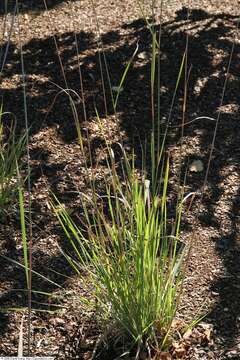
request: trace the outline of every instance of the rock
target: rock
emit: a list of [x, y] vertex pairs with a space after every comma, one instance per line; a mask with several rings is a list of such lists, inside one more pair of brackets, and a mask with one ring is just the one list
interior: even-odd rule
[[204, 168], [203, 163], [201, 160], [195, 160], [190, 164], [189, 169], [192, 172], [202, 172]]

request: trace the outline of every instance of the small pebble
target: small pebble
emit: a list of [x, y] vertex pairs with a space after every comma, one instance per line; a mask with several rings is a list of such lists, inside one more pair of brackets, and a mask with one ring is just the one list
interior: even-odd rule
[[190, 164], [189, 169], [192, 172], [202, 172], [204, 168], [203, 163], [201, 160], [195, 160]]

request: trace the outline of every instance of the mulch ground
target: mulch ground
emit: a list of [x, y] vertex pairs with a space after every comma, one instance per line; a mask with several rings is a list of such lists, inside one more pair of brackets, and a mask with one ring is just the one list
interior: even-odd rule
[[[10, 0], [6, 11], [4, 1], [0, 5], [1, 48], [0, 65], [3, 69], [0, 79], [0, 92], [5, 110], [15, 114], [19, 133], [24, 127], [22, 73], [20, 55], [22, 49], [24, 60], [29, 125], [31, 126], [30, 146], [33, 222], [33, 268], [56, 283], [50, 284], [37, 276], [33, 277], [34, 290], [53, 292], [52, 297], [33, 295], [32, 333], [32, 353], [36, 356], [50, 355], [60, 359], [90, 359], [101, 332], [95, 324], [99, 321], [93, 313], [82, 308], [78, 294], [89, 296], [88, 291], [69, 267], [59, 249], [58, 244], [66, 248], [64, 238], [47, 204], [50, 191], [54, 191], [62, 202], [75, 214], [80, 206], [79, 192], [88, 192], [88, 175], [84, 169], [73, 116], [66, 93], [61, 92], [61, 88], [73, 89], [80, 97], [79, 62], [82, 72], [87, 118], [84, 117], [81, 98], [73, 94], [83, 134], [89, 134], [91, 149], [89, 153], [99, 189], [106, 173], [101, 148], [104, 141], [95, 115], [94, 104], [98, 109], [105, 135], [114, 148], [119, 140], [129, 148], [134, 147], [138, 151], [139, 140], [150, 130], [150, 70], [151, 36], [136, 1], [95, 1], [95, 10], [89, 0], [47, 0], [48, 11], [41, 1], [20, 1], [20, 10], [11, 29], [15, 1]], [[204, 323], [198, 330], [202, 335], [202, 329], [211, 329], [211, 339], [208, 331], [207, 341], [196, 334], [186, 359], [240, 359], [240, 220], [239, 216], [240, 196], [240, 131], [239, 127], [240, 81], [240, 35], [237, 29], [239, 10], [239, 0], [224, 1], [216, 0], [175, 0], [164, 3], [162, 14], [161, 67], [161, 112], [163, 121], [167, 119], [188, 34], [188, 64], [189, 72], [187, 104], [184, 134], [181, 141], [183, 86], [181, 82], [172, 112], [168, 146], [172, 161], [171, 172], [172, 177], [171, 190], [174, 198], [179, 171], [184, 172], [193, 160], [202, 160], [204, 171], [188, 173], [186, 192], [199, 192], [204, 182], [216, 121], [196, 118], [206, 116], [215, 120], [221, 111], [210, 169], [204, 194], [195, 197], [190, 213], [184, 216], [183, 223], [182, 240], [192, 245], [178, 318], [187, 321], [200, 314], [205, 314]], [[0, 307], [4, 308], [26, 306], [27, 302], [26, 294], [19, 290], [24, 288], [24, 273], [11, 263], [1, 260], [0, 284]], [[12, 204], [7, 217], [1, 220], [0, 241], [1, 254], [20, 261], [22, 252], [17, 204]], [[0, 356], [16, 356], [22, 314], [16, 311], [0, 312]], [[138, 45], [139, 49], [121, 93], [116, 114], [112, 110], [106, 68], [102, 68], [107, 100], [105, 105], [99, 60], [99, 35], [101, 39], [112, 85], [117, 86], [125, 67]], [[233, 43], [235, 44], [223, 104], [221, 99]], [[116, 354], [105, 353], [98, 358], [113, 360]], [[142, 9], [149, 15], [151, 10], [145, 4]], [[79, 53], [77, 57], [76, 40]], [[59, 307], [60, 311], [51, 313]]]

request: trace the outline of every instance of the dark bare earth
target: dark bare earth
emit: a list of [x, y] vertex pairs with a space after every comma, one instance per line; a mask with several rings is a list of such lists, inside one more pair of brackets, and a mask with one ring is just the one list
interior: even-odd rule
[[[33, 295], [32, 336], [32, 354], [39, 356], [47, 355], [62, 359], [90, 359], [96, 342], [101, 332], [96, 325], [97, 318], [90, 311], [86, 312], [80, 303], [79, 296], [87, 291], [74, 274], [59, 250], [58, 243], [65, 249], [67, 245], [60, 229], [46, 202], [51, 189], [74, 214], [78, 214], [79, 200], [79, 191], [87, 191], [87, 176], [80, 153], [74, 121], [67, 96], [62, 93], [57, 96], [61, 87], [80, 91], [76, 38], [78, 43], [88, 121], [84, 121], [81, 102], [77, 101], [78, 115], [84, 132], [90, 134], [93, 165], [99, 188], [105, 172], [104, 163], [101, 163], [101, 147], [103, 140], [94, 112], [94, 102], [97, 106], [107, 136], [113, 146], [121, 139], [126, 146], [138, 148], [139, 136], [143, 138], [150, 128], [150, 69], [151, 37], [136, 1], [95, 1], [96, 7], [94, 12], [91, 1], [79, 1], [48, 0], [48, 11], [44, 10], [43, 1], [20, 1], [20, 12], [15, 21], [6, 60], [4, 57], [15, 1], [9, 1], [8, 14], [5, 14], [4, 1], [0, 2], [0, 31], [1, 37], [0, 66], [4, 65], [0, 81], [0, 94], [5, 110], [14, 113], [17, 118], [18, 132], [24, 128], [23, 96], [20, 56], [21, 45], [25, 64], [28, 116], [31, 127], [30, 147], [32, 182], [33, 234], [33, 269], [44, 274], [60, 286], [52, 285], [37, 276], [33, 276], [33, 290], [52, 291], [55, 296]], [[240, 213], [240, 126], [240, 36], [237, 26], [240, 4], [238, 0], [182, 0], [164, 1], [162, 21], [161, 64], [161, 111], [163, 120], [167, 118], [188, 34], [189, 48], [188, 60], [189, 74], [186, 120], [182, 145], [182, 161], [180, 144], [183, 95], [183, 83], [178, 92], [173, 111], [168, 145], [172, 161], [172, 197], [176, 192], [176, 180], [180, 170], [185, 171], [189, 163], [199, 159], [204, 163], [204, 170], [200, 172], [190, 172], [187, 178], [187, 192], [199, 190], [203, 183], [216, 121], [203, 119], [191, 121], [198, 117], [206, 116], [216, 119], [220, 110], [221, 114], [206, 189], [202, 198], [195, 197], [190, 214], [184, 216], [183, 222], [182, 241], [193, 244], [178, 317], [186, 321], [199, 314], [207, 314], [204, 320], [205, 326], [213, 329], [210, 341], [198, 341], [198, 335], [187, 355], [187, 359], [240, 359]], [[10, 262], [1, 260], [0, 283], [0, 308], [27, 306], [27, 296], [20, 290], [25, 287], [24, 272]], [[105, 110], [100, 72], [96, 15], [112, 84], [118, 85], [120, 77], [138, 42], [139, 51], [132, 66], [120, 97], [116, 117], [112, 110], [106, 72], [104, 74], [108, 103]], [[14, 202], [8, 210], [8, 218], [1, 219], [0, 238], [0, 250], [3, 255], [21, 261], [22, 254], [18, 205]], [[0, 356], [13, 356], [17, 354], [19, 331], [22, 313], [10, 311], [0, 313]], [[235, 44], [223, 104], [220, 108], [222, 93], [233, 43]], [[116, 353], [100, 355], [100, 359], [115, 359]], [[57, 310], [56, 304], [62, 308], [56, 313], [41, 312], [38, 310]], [[57, 56], [56, 45], [61, 58], [65, 79]], [[150, 9], [144, 5], [145, 13], [150, 16]], [[3, 32], [5, 20], [8, 31]], [[51, 269], [66, 275], [55, 274]]]

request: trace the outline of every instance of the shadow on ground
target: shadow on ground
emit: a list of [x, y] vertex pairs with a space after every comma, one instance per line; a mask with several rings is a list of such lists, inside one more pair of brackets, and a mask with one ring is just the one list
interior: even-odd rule
[[[18, 8], [20, 13], [25, 13], [31, 11], [36, 12], [45, 11], [46, 8], [43, 0], [19, 0], [18, 3]], [[16, 0], [2, 0], [0, 4], [0, 15], [3, 15], [7, 13], [11, 13], [15, 12]], [[67, 0], [46, 0], [46, 3], [47, 9], [50, 9], [61, 4]]]
[[[239, 189], [237, 182], [240, 154], [239, 107], [240, 45], [236, 44], [233, 55], [228, 82], [215, 144], [214, 155], [208, 179], [208, 192], [203, 199], [205, 211], [198, 216], [203, 227], [213, 226], [220, 235], [216, 239], [216, 249], [222, 257], [227, 275], [221, 278], [213, 285], [213, 289], [219, 293], [220, 301], [209, 316], [212, 320], [218, 333], [227, 339], [229, 347], [233, 345], [238, 328], [238, 321], [240, 313], [240, 271], [238, 266], [240, 257], [239, 238]], [[23, 51], [27, 78], [27, 92], [28, 116], [33, 136], [48, 128], [56, 126], [59, 137], [64, 144], [72, 145], [76, 140], [76, 132], [68, 97], [59, 91], [59, 87], [72, 89], [79, 93], [80, 85], [79, 81], [78, 60], [80, 61], [85, 95], [87, 118], [91, 119], [95, 116], [94, 103], [102, 119], [114, 114], [106, 69], [102, 69], [107, 101], [107, 110], [104, 103], [97, 40], [93, 33], [79, 32], [77, 36], [79, 51], [79, 59], [77, 59], [75, 38], [73, 32], [55, 36], [66, 78], [65, 82], [53, 38], [41, 39], [33, 39], [23, 47]], [[235, 17], [224, 13], [215, 15], [193, 8], [187, 21], [187, 8], [183, 9], [175, 14], [174, 20], [163, 24], [160, 56], [161, 60], [161, 120], [167, 119], [186, 43], [186, 27], [190, 31], [188, 65], [191, 70], [189, 74], [187, 121], [191, 121], [200, 116], [216, 118], [221, 102], [221, 97], [236, 26]], [[112, 85], [117, 86], [121, 76], [138, 43], [139, 50], [128, 75], [118, 102], [117, 113], [121, 130], [130, 144], [139, 143], [139, 135], [142, 139], [151, 128], [150, 97], [150, 65], [151, 37], [143, 19], [121, 26], [129, 32], [121, 37], [118, 29], [102, 35], [102, 40]], [[19, 131], [24, 125], [23, 102], [20, 57], [18, 45], [11, 43], [8, 52], [7, 61], [1, 79], [1, 95], [6, 111], [12, 111], [17, 115]], [[215, 121], [203, 120], [195, 121], [185, 128], [184, 137], [187, 145], [190, 138], [190, 146], [186, 148], [184, 162], [189, 158], [200, 157], [206, 167], [215, 126]], [[181, 80], [171, 118], [173, 136], [168, 139], [169, 149], [179, 144], [184, 84]], [[48, 153], [39, 163], [50, 184], [59, 180], [59, 171], [46, 172]], [[202, 185], [203, 177], [193, 175], [188, 181], [189, 190], [194, 191]], [[76, 97], [76, 104], [80, 122], [84, 123], [82, 102]], [[41, 174], [33, 167], [36, 183]], [[64, 171], [66, 163], [60, 162], [57, 166]], [[45, 142], [39, 148], [39, 153], [45, 152]], [[75, 188], [75, 184], [70, 182], [69, 187]], [[60, 2], [52, 0], [52, 5]]]

